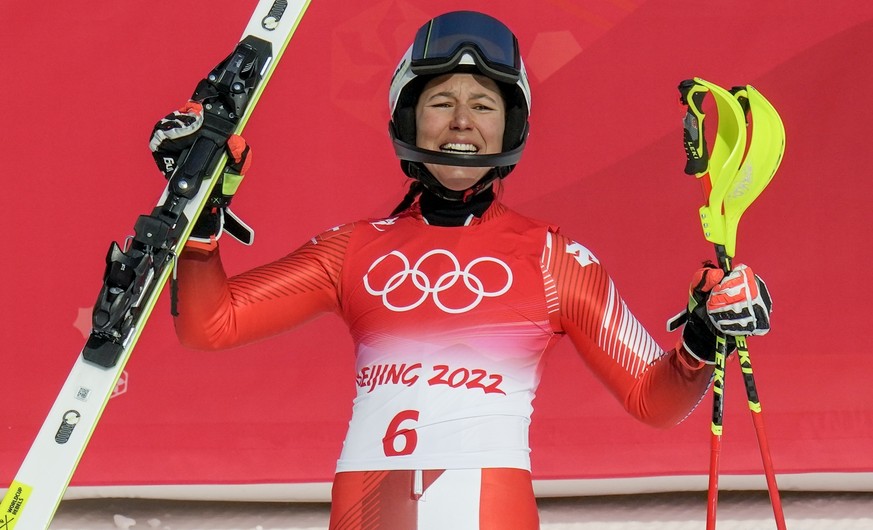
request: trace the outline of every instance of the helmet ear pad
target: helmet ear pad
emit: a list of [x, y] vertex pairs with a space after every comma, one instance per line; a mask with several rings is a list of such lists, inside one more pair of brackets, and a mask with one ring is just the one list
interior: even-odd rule
[[500, 87], [505, 105], [505, 125], [503, 143], [503, 151], [514, 149], [523, 143], [528, 133], [528, 111], [526, 102], [523, 95], [517, 87], [500, 83]]
[[395, 135], [402, 141], [411, 145], [416, 145], [417, 133], [415, 115], [418, 99], [426, 84], [434, 76], [419, 76], [409, 82], [401, 93], [395, 108], [392, 120]]

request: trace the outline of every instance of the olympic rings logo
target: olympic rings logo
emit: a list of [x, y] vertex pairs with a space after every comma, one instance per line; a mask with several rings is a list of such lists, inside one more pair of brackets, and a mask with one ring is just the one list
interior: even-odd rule
[[[409, 311], [418, 307], [431, 295], [437, 308], [447, 313], [454, 314], [464, 313], [476, 308], [483, 299], [497, 297], [507, 292], [512, 285], [513, 277], [511, 269], [504, 261], [491, 257], [482, 257], [474, 259], [462, 269], [458, 260], [451, 252], [441, 249], [434, 249], [424, 254], [411, 266], [408, 258], [401, 252], [396, 250], [382, 256], [373, 262], [363, 279], [366, 290], [372, 295], [381, 297], [384, 306], [392, 311], [399, 312]], [[486, 262], [494, 263], [505, 269], [506, 279], [503, 287], [495, 291], [486, 290], [483, 281], [470, 271], [477, 265]], [[390, 256], [398, 257], [403, 268], [388, 279], [382, 288], [376, 289], [370, 284], [369, 275], [373, 270]], [[463, 280], [463, 284], [476, 298], [467, 305], [459, 308], [448, 307], [440, 300], [440, 294], [455, 286], [458, 280]], [[452, 262], [453, 269], [440, 275], [434, 283], [420, 269], [425, 260], [436, 255], [445, 256]], [[412, 285], [421, 292], [421, 296], [411, 304], [398, 306], [389, 302], [389, 295], [403, 285], [407, 280], [411, 280]]]

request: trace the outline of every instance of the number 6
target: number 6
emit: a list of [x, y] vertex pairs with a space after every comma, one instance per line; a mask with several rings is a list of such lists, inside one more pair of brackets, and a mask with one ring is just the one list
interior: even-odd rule
[[[400, 428], [400, 424], [406, 420], [417, 421], [419, 418], [419, 411], [415, 410], [405, 410], [398, 413], [391, 421], [382, 440], [384, 454], [387, 456], [399, 456], [411, 454], [415, 449], [417, 445], [417, 434], [414, 429]], [[401, 436], [404, 440], [403, 446], [399, 449], [395, 449], [394, 441]]]

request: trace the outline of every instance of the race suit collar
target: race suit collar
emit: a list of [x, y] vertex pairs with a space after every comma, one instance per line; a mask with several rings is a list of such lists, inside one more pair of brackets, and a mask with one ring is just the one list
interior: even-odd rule
[[468, 201], [452, 201], [440, 198], [426, 190], [422, 192], [419, 201], [422, 216], [428, 224], [439, 226], [462, 226], [467, 225], [481, 217], [493, 202], [495, 197], [493, 189], [490, 188], [472, 196]]

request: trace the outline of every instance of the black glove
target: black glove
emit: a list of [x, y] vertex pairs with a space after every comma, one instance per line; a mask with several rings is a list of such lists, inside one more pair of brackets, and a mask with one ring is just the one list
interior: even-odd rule
[[[715, 364], [716, 342], [716, 335], [718, 331], [712, 324], [707, 313], [706, 303], [712, 290], [724, 278], [724, 272], [710, 263], [706, 264], [694, 273], [689, 289], [689, 297], [686, 310], [669, 320], [667, 324], [668, 330], [673, 331], [677, 329], [684, 323], [681, 345], [690, 355], [699, 361], [711, 365]], [[732, 352], [736, 348], [734, 340], [728, 336], [727, 353]]]
[[[209, 198], [208, 202], [195, 223], [190, 239], [195, 241], [208, 242], [219, 238], [225, 231], [233, 237], [246, 244], [251, 245], [255, 236], [253, 230], [230, 211], [229, 206], [234, 195], [251, 164], [251, 149], [240, 135], [231, 135], [225, 145], [230, 161], [225, 167]], [[190, 101], [178, 110], [161, 119], [153, 128], [149, 146], [158, 167], [167, 179], [171, 177], [179, 162], [179, 158], [185, 150], [191, 147], [197, 138], [203, 122], [203, 106], [198, 102]]]

